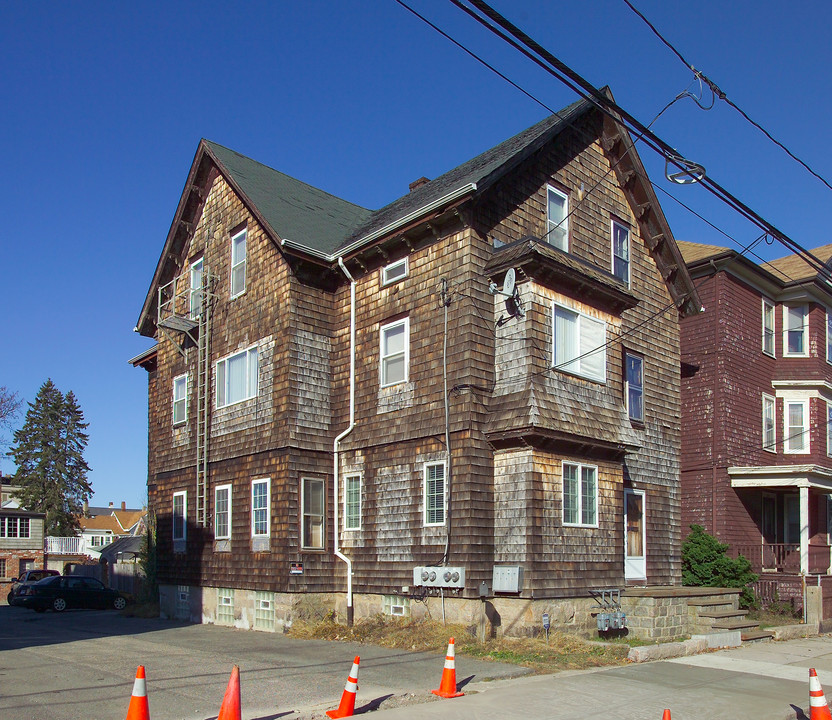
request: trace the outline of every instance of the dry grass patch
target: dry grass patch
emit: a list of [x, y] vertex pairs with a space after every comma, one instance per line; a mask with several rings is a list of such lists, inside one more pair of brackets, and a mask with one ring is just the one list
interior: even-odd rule
[[456, 654], [515, 664], [530, 668], [539, 673], [548, 673], [568, 669], [580, 669], [625, 663], [629, 647], [623, 644], [607, 644], [591, 642], [563, 633], [551, 633], [548, 644], [544, 639], [503, 637], [480, 643], [473, 637], [469, 628], [462, 625], [445, 625], [433, 620], [415, 621], [378, 615], [355, 623], [352, 629], [328, 619], [316, 622], [296, 621], [289, 632], [292, 637], [366, 643], [396, 649], [445, 653], [449, 637], [455, 637]]

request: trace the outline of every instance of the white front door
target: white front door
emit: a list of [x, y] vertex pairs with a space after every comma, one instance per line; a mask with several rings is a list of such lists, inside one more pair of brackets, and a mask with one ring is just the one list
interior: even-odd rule
[[625, 490], [624, 533], [625, 557], [625, 580], [646, 580], [646, 548], [645, 525], [645, 497], [643, 491]]

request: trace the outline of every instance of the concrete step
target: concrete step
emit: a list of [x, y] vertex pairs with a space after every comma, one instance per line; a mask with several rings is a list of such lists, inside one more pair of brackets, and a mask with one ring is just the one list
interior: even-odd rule
[[756, 629], [747, 631], [741, 633], [741, 638], [743, 642], [767, 642], [772, 640], [775, 635], [771, 632], [763, 630], [758, 628]]
[[716, 619], [735, 618], [743, 618], [748, 614], [749, 610], [737, 610], [733, 609], [719, 610], [713, 610], [709, 609], [699, 611], [698, 616], [701, 618], [712, 618]]
[[723, 605], [729, 607], [733, 607], [733, 601], [723, 596], [705, 596], [701, 597], [693, 598], [688, 599], [687, 604], [689, 606], [700, 607], [706, 607]]
[[754, 628], [759, 628], [759, 623], [755, 621], [743, 620], [717, 620], [712, 623], [712, 627], [716, 630], [738, 630], [743, 631]]

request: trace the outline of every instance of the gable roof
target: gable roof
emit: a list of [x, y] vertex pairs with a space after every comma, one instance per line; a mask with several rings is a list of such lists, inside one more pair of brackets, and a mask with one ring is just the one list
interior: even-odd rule
[[203, 140], [205, 147], [237, 187], [258, 210], [274, 234], [284, 240], [289, 240], [331, 254], [356, 228], [369, 220], [373, 213], [369, 210], [342, 199], [271, 168], [214, 142]]
[[111, 515], [99, 515], [94, 517], [83, 517], [79, 518], [79, 524], [82, 531], [109, 531], [116, 535], [125, 533], [115, 516]]
[[[763, 265], [785, 283], [803, 282], [814, 279], [818, 276], [819, 272], [801, 256], [797, 254], [791, 254], [782, 258], [767, 262]], [[832, 243], [811, 250], [812, 254], [829, 266], [832, 259]]]
[[681, 253], [686, 264], [688, 264], [702, 260], [730, 254], [734, 252], [729, 248], [719, 246], [702, 244], [685, 241], [677, 241], [677, 245]]

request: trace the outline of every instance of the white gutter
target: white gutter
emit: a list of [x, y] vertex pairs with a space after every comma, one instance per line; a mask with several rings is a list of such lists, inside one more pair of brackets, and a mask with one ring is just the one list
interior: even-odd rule
[[352, 561], [340, 551], [339, 516], [339, 443], [355, 428], [355, 289], [356, 283], [344, 263], [342, 257], [338, 256], [337, 262], [350, 283], [350, 383], [349, 424], [347, 428], [335, 438], [333, 445], [333, 488], [334, 510], [333, 514], [334, 530], [334, 555], [345, 563], [347, 567], [347, 619], [348, 625], [352, 625], [353, 616], [352, 575]]
[[[476, 191], [477, 187], [476, 183], [469, 183], [416, 210], [377, 230], [361, 238], [340, 251], [338, 255], [330, 255], [288, 239], [281, 239], [281, 245], [299, 250], [329, 262], [340, 261], [343, 256], [348, 254], [365, 244], [369, 243], [426, 214], [444, 205]], [[342, 267], [345, 273], [346, 268]]]

